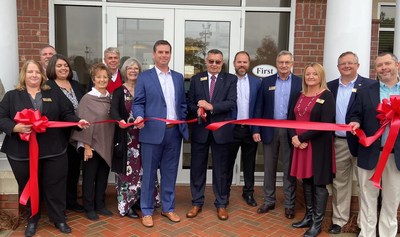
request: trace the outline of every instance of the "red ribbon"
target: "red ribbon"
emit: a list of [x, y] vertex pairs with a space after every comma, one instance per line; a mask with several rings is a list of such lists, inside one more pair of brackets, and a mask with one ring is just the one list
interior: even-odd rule
[[[387, 126], [390, 126], [389, 133], [374, 173], [370, 179], [377, 188], [381, 188], [380, 183], [383, 172], [390, 154], [393, 148], [399, 132], [400, 126], [400, 96], [391, 96], [390, 101], [387, 99], [383, 99], [382, 103], [378, 104], [377, 110], [378, 114], [377, 117], [380, 121], [381, 126], [373, 136], [367, 137], [361, 129], [356, 129], [356, 134], [359, 138], [359, 143], [366, 147], [370, 146], [374, 142], [384, 133]], [[257, 119], [246, 119], [244, 120], [234, 120], [218, 122], [210, 124], [206, 128], [214, 131], [227, 124], [238, 124], [256, 126], [262, 126], [283, 128], [302, 129], [307, 128], [311, 130], [334, 131], [352, 131], [351, 126], [344, 124], [339, 124], [316, 122], [310, 122], [287, 120]]]
[[15, 115], [14, 120], [17, 123], [21, 123], [27, 125], [32, 125], [30, 133], [19, 133], [20, 138], [25, 141], [29, 141], [29, 172], [30, 176], [28, 181], [21, 194], [19, 202], [25, 206], [30, 198], [31, 205], [31, 217], [37, 214], [39, 209], [39, 197], [38, 174], [38, 169], [39, 151], [37, 139], [36, 134], [45, 132], [47, 127], [64, 127], [75, 126], [80, 123], [74, 122], [60, 122], [48, 121], [48, 118], [45, 116], [41, 116], [40, 111], [36, 111], [29, 109], [25, 109]]
[[385, 143], [376, 167], [375, 171], [373, 175], [370, 179], [373, 182], [374, 186], [381, 189], [381, 178], [390, 154], [393, 149], [395, 143], [399, 132], [400, 126], [400, 96], [390, 96], [390, 100], [384, 98], [377, 108], [378, 115], [376, 116], [380, 121], [381, 126], [374, 135], [370, 137], [366, 137], [365, 133], [359, 129], [355, 131], [362, 145], [368, 147], [385, 132], [386, 127], [389, 126], [390, 128], [387, 139]]

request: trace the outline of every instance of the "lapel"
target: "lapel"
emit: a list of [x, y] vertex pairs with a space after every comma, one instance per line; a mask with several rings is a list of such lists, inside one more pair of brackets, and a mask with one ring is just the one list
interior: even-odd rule
[[21, 92], [20, 90], [20, 94], [22, 105], [23, 103], [23, 108], [26, 108], [33, 109], [33, 105], [30, 99], [30, 95], [28, 94], [27, 90], [22, 90]]
[[[200, 83], [206, 97], [205, 100], [209, 102], [211, 102], [210, 96], [209, 93], [209, 81], [210, 79], [208, 78], [208, 74], [207, 72], [203, 72], [205, 73], [201, 74], [200, 78], [197, 79], [201, 82]], [[202, 78], [207, 78], [207, 80], [203, 80]], [[214, 95], [215, 93], [215, 88], [214, 90]]]
[[258, 80], [254, 78], [249, 75], [248, 76], [250, 92], [250, 104], [255, 103], [255, 102], [257, 95], [257, 91], [256, 84], [254, 80]]
[[355, 82], [353, 91], [352, 91], [350, 99], [348, 105], [347, 112], [348, 112], [355, 99], [357, 89], [362, 87], [363, 86], [362, 83], [362, 79], [358, 74], [358, 76]]
[[156, 67], [153, 67], [150, 72], [150, 78], [149, 78], [154, 85], [156, 89], [160, 95], [163, 99], [165, 102], [165, 99], [161, 86], [160, 82], [158, 78], [157, 72], [155, 68]]
[[375, 110], [380, 102], [380, 85], [381, 84], [377, 83], [374, 85], [367, 88], [370, 90], [368, 94], [371, 100], [372, 104], [372, 106], [374, 109]]
[[[54, 102], [56, 101], [52, 100], [50, 91], [51, 89], [49, 90], [42, 90], [41, 92], [42, 94], [42, 110], [40, 111], [42, 115], [47, 114], [47, 112], [51, 104], [52, 103], [56, 103]], [[43, 99], [50, 99], [50, 101], [44, 101]]]
[[177, 109], [178, 107], [178, 103], [179, 105], [178, 101], [180, 93], [180, 91], [177, 91], [180, 89], [179, 82], [179, 78], [178, 78], [173, 70], [169, 70], [171, 71], [171, 75], [173, 82], [174, 87], [174, 91], [175, 99], [176, 111], [180, 111]]
[[217, 98], [219, 90], [220, 90], [221, 87], [222, 89], [224, 82], [225, 84], [225, 80], [226, 76], [224, 72], [220, 72], [218, 75], [214, 90], [213, 95], [212, 101], [213, 100], [215, 100]]
[[332, 85], [331, 90], [331, 91], [335, 99], [336, 102], [337, 95], [339, 84], [339, 79], [338, 79], [332, 82], [333, 87]]

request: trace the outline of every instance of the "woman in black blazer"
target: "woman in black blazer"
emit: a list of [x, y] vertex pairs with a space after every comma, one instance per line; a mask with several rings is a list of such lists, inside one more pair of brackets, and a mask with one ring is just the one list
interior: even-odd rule
[[[293, 151], [290, 175], [303, 180], [303, 189], [306, 206], [306, 212], [304, 218], [298, 222], [291, 224], [296, 228], [301, 228], [310, 227], [303, 236], [307, 237], [316, 236], [320, 233], [328, 197], [327, 185], [332, 183], [335, 169], [334, 166], [335, 162], [334, 157], [333, 132], [311, 130], [305, 129], [289, 129], [289, 137], [292, 139]], [[335, 119], [335, 101], [333, 95], [327, 88], [325, 73], [323, 67], [317, 63], [311, 63], [305, 67], [302, 83], [302, 92], [297, 95], [294, 100], [289, 111], [289, 119], [300, 121], [309, 121], [334, 123]]]
[[[64, 56], [60, 54], [55, 54], [49, 61], [46, 71], [46, 74], [48, 79], [47, 84], [53, 89], [58, 92], [61, 97], [68, 99], [71, 108], [76, 112], [77, 110], [79, 101], [85, 93], [84, 88], [76, 81], [71, 79], [73, 76], [71, 67], [68, 59]], [[78, 212], [84, 212], [83, 206], [77, 202], [77, 188], [80, 174], [81, 160], [76, 149], [72, 144], [68, 144], [67, 152], [68, 160], [68, 165], [67, 188], [66, 199], [67, 209], [69, 209]], [[71, 133], [71, 128], [65, 128], [64, 131], [68, 141]]]
[[[31, 125], [26, 125], [22, 123], [16, 123], [14, 120], [16, 113], [26, 109], [39, 110], [43, 116], [47, 117], [49, 121], [69, 121], [87, 123], [85, 120], [81, 120], [76, 116], [65, 98], [59, 96], [57, 92], [46, 85], [46, 77], [43, 69], [38, 62], [29, 59], [22, 67], [19, 77], [19, 82], [15, 90], [8, 91], [0, 103], [0, 130], [6, 134], [1, 150], [6, 154], [18, 184], [20, 195], [29, 179], [30, 174], [29, 167], [29, 142], [21, 140], [19, 133], [31, 133]], [[67, 170], [65, 168], [68, 164], [66, 153], [68, 142], [61, 129], [57, 128], [47, 128], [45, 132], [37, 134], [37, 138], [39, 150], [38, 177], [40, 199], [44, 201], [49, 218], [62, 233], [70, 233], [71, 229], [66, 223], [64, 211], [66, 207], [65, 197], [66, 189]], [[32, 236], [36, 233], [37, 225], [40, 215], [40, 206], [39, 213], [31, 217], [31, 211], [30, 200], [26, 206], [27, 211], [28, 223], [25, 232], [25, 236]]]

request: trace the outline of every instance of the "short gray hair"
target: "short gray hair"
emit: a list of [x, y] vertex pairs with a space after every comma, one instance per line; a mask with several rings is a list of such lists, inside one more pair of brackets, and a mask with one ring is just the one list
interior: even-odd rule
[[127, 75], [127, 70], [126, 72], [127, 67], [131, 66], [136, 64], [139, 68], [139, 73], [143, 72], [142, 71], [142, 66], [140, 62], [137, 59], [133, 58], [128, 58], [124, 63], [121, 68], [121, 72], [122, 80], [125, 81], [126, 81]]

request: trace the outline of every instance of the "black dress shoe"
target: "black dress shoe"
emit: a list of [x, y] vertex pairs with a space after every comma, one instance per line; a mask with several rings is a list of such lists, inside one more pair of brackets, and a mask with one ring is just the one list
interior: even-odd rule
[[108, 216], [112, 216], [113, 214], [113, 213], [104, 207], [100, 209], [98, 209], [97, 208], [96, 213], [101, 215]]
[[333, 224], [329, 230], [329, 233], [334, 234], [340, 234], [341, 232], [341, 226], [337, 225], [338, 224]]
[[25, 231], [25, 236], [27, 237], [31, 237], [35, 235], [37, 228], [37, 223], [28, 223], [26, 228]]
[[253, 206], [253, 207], [257, 206], [257, 203], [254, 198], [253, 195], [248, 195], [242, 194], [243, 199], [244, 199], [249, 206]]
[[269, 210], [273, 210], [275, 207], [276, 206], [272, 204], [272, 205], [263, 204], [257, 209], [257, 213], [261, 214], [263, 213], [267, 213]]
[[295, 213], [294, 208], [285, 208], [285, 217], [288, 219], [293, 219], [295, 215]]
[[128, 213], [126, 215], [127, 217], [135, 219], [139, 218], [139, 216], [137, 212], [132, 208], [130, 209], [129, 209]]
[[63, 233], [71, 233], [71, 228], [64, 222], [60, 223], [54, 223], [55, 227], [61, 231]]
[[88, 219], [93, 220], [98, 220], [99, 218], [98, 214], [94, 211], [89, 211], [85, 213], [87, 214], [86, 215]]
[[76, 204], [68, 205], [67, 204], [67, 209], [70, 210], [74, 211], [78, 213], [83, 213], [84, 211], [84, 207], [81, 205], [77, 203]]

